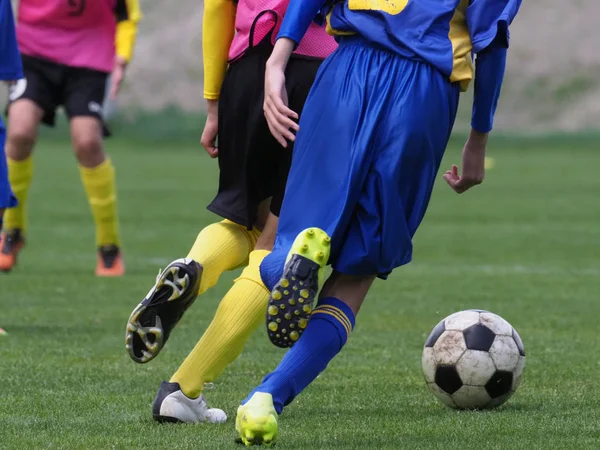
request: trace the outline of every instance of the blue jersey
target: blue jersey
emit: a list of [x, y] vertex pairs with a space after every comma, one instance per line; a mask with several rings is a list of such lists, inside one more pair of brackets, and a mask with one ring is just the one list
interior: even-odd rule
[[335, 4], [328, 16], [328, 30], [335, 35], [357, 34], [369, 41], [409, 59], [424, 61], [436, 68], [453, 82], [460, 82], [464, 90], [473, 76], [472, 52], [477, 53], [485, 48], [499, 36], [508, 47], [508, 27], [516, 15], [522, 0], [345, 0]]
[[16, 40], [14, 19], [11, 2], [10, 0], [0, 0], [0, 80], [17, 80], [23, 78], [21, 59]]

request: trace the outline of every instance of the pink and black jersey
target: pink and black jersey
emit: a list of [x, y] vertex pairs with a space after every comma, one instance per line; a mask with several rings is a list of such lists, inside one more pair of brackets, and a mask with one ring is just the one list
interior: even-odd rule
[[115, 58], [115, 42], [116, 24], [118, 20], [126, 20], [128, 11], [126, 0], [19, 0], [17, 31], [18, 42], [21, 53], [29, 56], [41, 58], [72, 67], [83, 67], [105, 72], [111, 72]]
[[[236, 32], [234, 39], [230, 48], [229, 59], [234, 60], [241, 56], [250, 47], [256, 45], [264, 39], [272, 32], [271, 38], [273, 44], [281, 25], [289, 0], [258, 0], [252, 1], [240, 0], [237, 5], [235, 26]], [[320, 59], [324, 59], [336, 49], [337, 45], [334, 38], [328, 35], [324, 26], [320, 26], [313, 22], [294, 53], [300, 55]]]

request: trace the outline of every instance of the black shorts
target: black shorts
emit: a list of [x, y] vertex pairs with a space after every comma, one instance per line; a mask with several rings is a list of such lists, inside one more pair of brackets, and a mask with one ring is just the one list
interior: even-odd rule
[[[218, 194], [208, 207], [210, 211], [239, 224], [251, 228], [255, 225], [259, 203], [272, 196], [270, 209], [274, 215], [279, 216], [292, 156], [292, 147], [284, 148], [271, 136], [263, 111], [265, 64], [273, 48], [269, 45], [262, 44], [250, 50], [245, 56], [231, 64], [226, 74], [219, 98], [219, 121], [218, 144], [220, 176]], [[318, 60], [293, 57], [289, 62], [286, 73], [286, 83], [290, 108], [300, 114], [322, 60]]]
[[59, 106], [63, 106], [69, 119], [78, 116], [88, 116], [97, 117], [102, 123], [103, 105], [107, 78], [109, 74], [91, 69], [67, 66], [31, 56], [22, 55], [24, 79], [11, 86], [9, 94], [9, 102], [14, 102], [21, 99], [28, 99], [34, 102], [44, 111], [43, 123], [54, 127], [56, 110]]

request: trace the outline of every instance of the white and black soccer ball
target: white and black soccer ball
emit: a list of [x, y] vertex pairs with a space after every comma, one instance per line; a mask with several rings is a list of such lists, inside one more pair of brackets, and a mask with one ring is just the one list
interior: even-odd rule
[[453, 314], [444, 319], [433, 329], [426, 342], [422, 358], [422, 364], [426, 382], [429, 388], [441, 402], [450, 407], [458, 409], [484, 409], [497, 407], [507, 401], [519, 386], [525, 365], [525, 353], [522, 341], [518, 333], [507, 321], [495, 314], [480, 310], [468, 310]]

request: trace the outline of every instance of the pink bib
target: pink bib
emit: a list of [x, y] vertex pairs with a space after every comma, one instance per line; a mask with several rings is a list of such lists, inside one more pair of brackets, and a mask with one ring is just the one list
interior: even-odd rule
[[[280, 28], [289, 0], [257, 0], [253, 1], [242, 0], [237, 4], [236, 21], [236, 34], [230, 48], [229, 59], [233, 60], [239, 57], [249, 48], [258, 44], [272, 31], [272, 40], [275, 39]], [[317, 58], [324, 59], [336, 49], [337, 45], [333, 37], [327, 34], [324, 26], [319, 26], [313, 22], [294, 54]]]
[[68, 66], [88, 68], [104, 72], [111, 72], [114, 64], [116, 23], [115, 12], [116, 0], [19, 0], [17, 27], [17, 34], [20, 51], [25, 55], [42, 58]]

